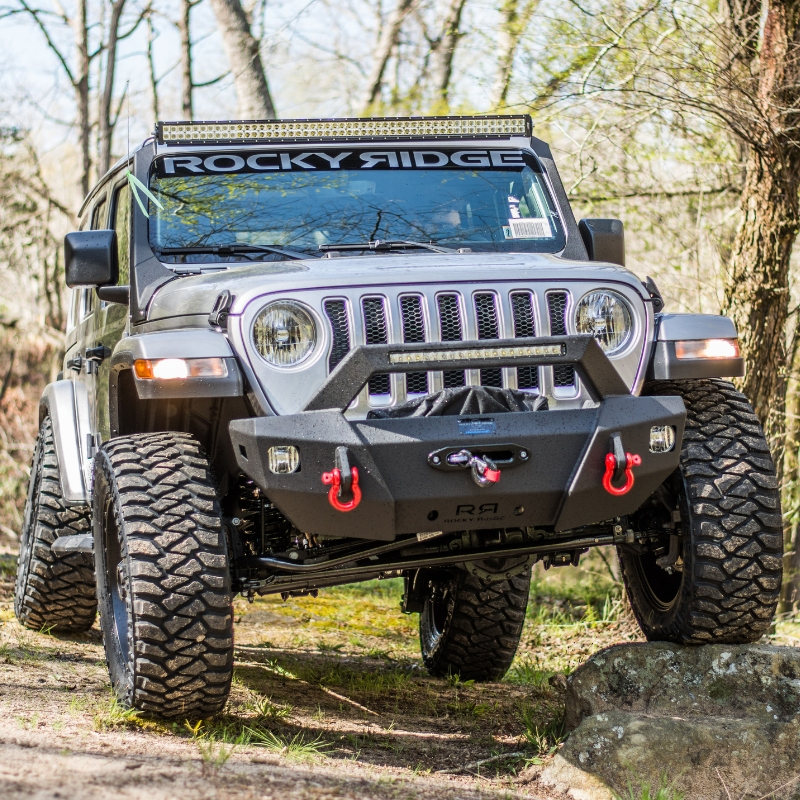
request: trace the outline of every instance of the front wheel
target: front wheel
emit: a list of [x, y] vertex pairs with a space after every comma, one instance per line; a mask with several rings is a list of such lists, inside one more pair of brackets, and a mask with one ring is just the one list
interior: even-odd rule
[[196, 440], [184, 433], [158, 433], [120, 437], [107, 442], [95, 459], [93, 524], [100, 621], [113, 690], [122, 704], [166, 718], [204, 717], [223, 709], [230, 689], [233, 665], [232, 603], [228, 555], [219, 502], [207, 460]]
[[524, 623], [530, 584], [530, 567], [527, 563], [519, 574], [500, 580], [486, 579], [461, 569], [438, 573], [427, 581], [419, 623], [420, 639], [423, 661], [430, 674], [437, 677], [457, 675], [463, 680], [491, 681], [501, 679], [511, 665], [518, 647]]
[[769, 629], [779, 597], [782, 571], [782, 521], [776, 473], [763, 432], [748, 400], [729, 383], [717, 379], [674, 382], [654, 382], [646, 386], [643, 394], [682, 396], [688, 411], [679, 468], [632, 519], [634, 529], [647, 536], [647, 544], [621, 545], [618, 552], [627, 593], [637, 621], [648, 640], [663, 640], [686, 644], [755, 642]]

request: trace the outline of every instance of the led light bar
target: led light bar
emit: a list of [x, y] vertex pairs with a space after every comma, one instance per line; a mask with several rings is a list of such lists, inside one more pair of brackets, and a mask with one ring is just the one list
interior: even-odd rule
[[391, 364], [410, 364], [429, 361], [446, 362], [486, 359], [491, 358], [514, 358], [534, 356], [558, 356], [563, 355], [564, 351], [563, 345], [555, 344], [553, 345], [540, 345], [517, 347], [489, 347], [458, 350], [430, 351], [403, 352], [390, 354], [389, 359]]
[[226, 144], [328, 140], [392, 140], [403, 139], [508, 138], [515, 136], [531, 137], [532, 123], [529, 115], [488, 115], [475, 116], [338, 119], [316, 120], [308, 119], [273, 121], [161, 122], [157, 124], [157, 139], [159, 144], [171, 145], [184, 144]]

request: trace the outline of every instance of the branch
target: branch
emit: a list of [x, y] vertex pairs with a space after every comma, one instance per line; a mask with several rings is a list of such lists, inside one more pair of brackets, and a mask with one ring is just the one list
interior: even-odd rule
[[571, 198], [579, 202], [601, 202], [624, 199], [639, 198], [669, 198], [685, 197], [697, 195], [721, 194], [731, 190], [739, 190], [732, 183], [724, 186], [709, 189], [705, 188], [691, 189], [673, 191], [651, 190], [638, 190], [625, 193], [601, 195], [571, 195]]
[[208, 81], [197, 83], [192, 83], [192, 88], [202, 88], [213, 85], [217, 83], [227, 77], [231, 74], [230, 70], [229, 70], [217, 77]]
[[64, 69], [73, 87], [77, 86], [77, 83], [65, 57], [54, 43], [45, 25], [39, 18], [39, 13], [47, 13], [37, 9], [33, 9], [27, 4], [26, 0], [19, 0], [20, 4], [25, 11], [31, 15], [44, 35], [48, 45], [54, 53]]

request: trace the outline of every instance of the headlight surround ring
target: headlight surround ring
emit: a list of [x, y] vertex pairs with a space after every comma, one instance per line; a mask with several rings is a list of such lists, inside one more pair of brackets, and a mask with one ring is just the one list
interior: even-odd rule
[[628, 345], [632, 338], [634, 329], [633, 315], [629, 303], [622, 295], [612, 290], [604, 289], [594, 289], [585, 294], [576, 305], [574, 314], [576, 331], [581, 334], [591, 334], [607, 355], [618, 354]]
[[282, 368], [288, 368], [296, 366], [307, 360], [315, 350], [317, 342], [317, 326], [313, 315], [299, 303], [289, 300], [278, 300], [268, 304], [261, 309], [256, 316], [252, 326], [252, 338], [255, 349], [263, 360], [270, 365]]

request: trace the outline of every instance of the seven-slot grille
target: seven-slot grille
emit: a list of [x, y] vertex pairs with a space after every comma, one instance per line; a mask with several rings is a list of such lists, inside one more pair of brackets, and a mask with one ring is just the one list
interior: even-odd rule
[[[372, 295], [361, 297], [355, 305], [361, 312], [360, 328], [366, 344], [382, 344], [393, 342], [457, 341], [499, 339], [507, 338], [509, 325], [515, 338], [542, 335], [566, 335], [570, 296], [566, 290], [549, 291], [544, 298], [549, 329], [537, 330], [536, 297], [530, 290], [516, 290], [509, 293], [508, 300], [511, 318], [504, 327], [501, 316], [502, 299], [498, 292], [487, 290], [468, 295], [453, 291], [443, 291], [428, 299], [423, 294], [404, 294], [396, 298]], [[464, 370], [444, 370], [439, 383], [432, 383], [431, 373], [413, 372], [405, 375], [406, 395], [424, 394], [443, 388], [464, 386], [468, 383], [494, 387], [508, 386], [501, 368], [479, 370], [471, 380]], [[343, 299], [329, 299], [324, 302], [324, 310], [330, 325], [332, 344], [328, 361], [331, 372], [352, 346], [348, 302]], [[516, 385], [520, 390], [540, 390], [540, 369], [536, 367], [518, 367], [516, 371]], [[575, 385], [575, 372], [572, 366], [552, 367], [554, 387], [570, 387]], [[389, 374], [380, 374], [369, 380], [369, 395], [391, 395], [392, 385]], [[397, 322], [391, 321], [395, 313]]]

